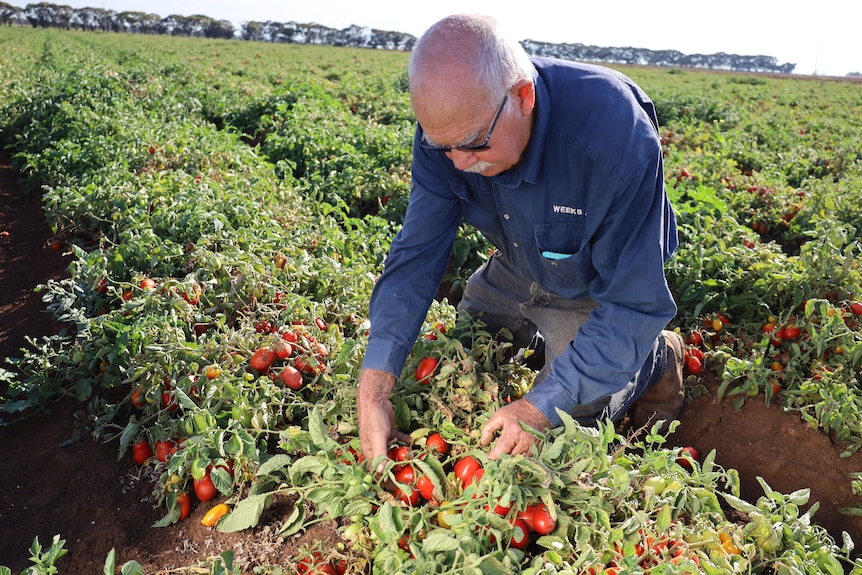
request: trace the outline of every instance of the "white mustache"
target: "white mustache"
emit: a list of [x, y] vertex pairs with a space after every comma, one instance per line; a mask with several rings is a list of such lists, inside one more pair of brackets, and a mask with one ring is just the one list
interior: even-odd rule
[[490, 168], [493, 164], [484, 161], [480, 161], [462, 170], [463, 171], [469, 173], [480, 173]]

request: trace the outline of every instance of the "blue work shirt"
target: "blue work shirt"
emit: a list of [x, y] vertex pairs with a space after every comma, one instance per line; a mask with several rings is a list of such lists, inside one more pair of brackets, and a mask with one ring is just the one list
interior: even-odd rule
[[525, 395], [556, 427], [561, 421], [554, 408], [569, 412], [577, 406], [605, 398], [622, 389], [643, 364], [658, 334], [675, 314], [676, 308], [662, 268], [678, 244], [675, 216], [666, 196], [657, 120], [653, 104], [643, 91], [624, 75], [605, 67], [546, 58], [532, 60], [537, 70], [535, 118], [530, 140], [519, 163], [501, 174], [490, 177], [459, 171], [443, 153], [419, 147], [420, 126], [414, 139], [411, 195], [403, 226], [394, 239], [382, 273], [371, 296], [369, 340], [363, 366], [399, 375], [413, 346], [448, 263], [456, 232], [463, 221], [477, 228], [523, 276], [539, 284], [546, 291], [571, 299], [590, 298], [598, 303], [567, 350], [555, 358], [549, 375]]

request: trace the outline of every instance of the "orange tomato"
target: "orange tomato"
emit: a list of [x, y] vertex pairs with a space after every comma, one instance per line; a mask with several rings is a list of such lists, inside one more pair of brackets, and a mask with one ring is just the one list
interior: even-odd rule
[[204, 516], [200, 522], [207, 527], [211, 527], [215, 526], [219, 519], [230, 512], [230, 507], [224, 503], [220, 503], [211, 508]]

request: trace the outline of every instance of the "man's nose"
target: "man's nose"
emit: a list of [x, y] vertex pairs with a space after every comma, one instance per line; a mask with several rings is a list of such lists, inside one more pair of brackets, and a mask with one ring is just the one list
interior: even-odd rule
[[462, 171], [468, 168], [477, 162], [478, 158], [474, 152], [453, 149], [445, 154], [454, 163], [455, 168]]

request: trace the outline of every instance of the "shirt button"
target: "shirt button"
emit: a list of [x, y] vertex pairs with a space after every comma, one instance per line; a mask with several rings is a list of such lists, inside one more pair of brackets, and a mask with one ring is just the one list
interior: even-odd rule
[[519, 247], [519, 243], [517, 242], [513, 242], [513, 247], [517, 248]]
[[502, 215], [505, 220], [509, 220], [510, 219], [510, 215], [507, 213]]

